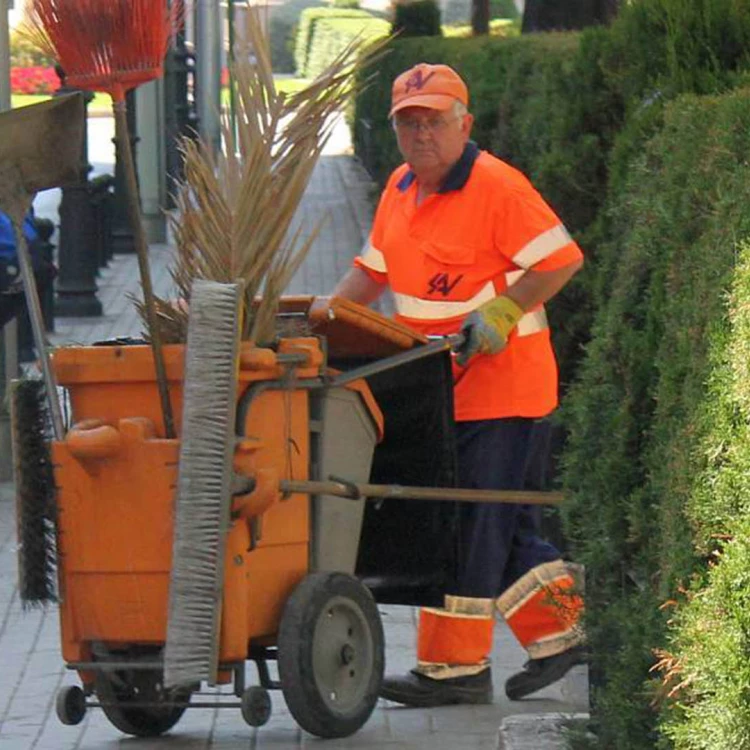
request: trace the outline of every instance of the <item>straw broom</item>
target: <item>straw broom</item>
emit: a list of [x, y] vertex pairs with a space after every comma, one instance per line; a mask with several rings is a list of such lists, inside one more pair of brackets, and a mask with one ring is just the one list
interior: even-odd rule
[[[245, 285], [243, 339], [265, 344], [273, 342], [279, 299], [318, 234], [324, 217], [305, 233], [294, 217], [317, 161], [331, 133], [333, 118], [355, 92], [358, 67], [372, 62], [373, 57], [381, 52], [383, 44], [369, 45], [360, 38], [350, 45], [306, 88], [290, 97], [275, 90], [268, 46], [258, 8], [250, 6], [247, 13], [247, 46], [236, 50], [230, 83], [236, 107], [236, 129], [227, 113], [222, 117], [223, 149], [217, 156], [209, 145], [189, 139], [183, 140], [184, 176], [177, 189], [173, 233], [177, 247], [176, 265], [170, 270], [180, 298], [189, 301], [194, 278], [223, 282], [243, 281]], [[185, 341], [188, 305], [179, 306], [167, 299], [157, 299], [159, 319], [166, 342]]]
[[170, 438], [176, 436], [156, 315], [156, 307], [148, 260], [148, 246], [139, 208], [136, 175], [127, 122], [125, 96], [128, 91], [162, 75], [164, 58], [170, 41], [182, 17], [182, 0], [172, 0], [171, 8], [165, 0], [32, 0], [27, 12], [25, 34], [46, 52], [56, 59], [64, 71], [69, 85], [83, 89], [108, 93], [112, 96], [117, 150], [122, 158], [125, 178], [127, 207], [133, 231], [144, 298], [148, 330], [152, 348], [164, 424], [165, 435]]

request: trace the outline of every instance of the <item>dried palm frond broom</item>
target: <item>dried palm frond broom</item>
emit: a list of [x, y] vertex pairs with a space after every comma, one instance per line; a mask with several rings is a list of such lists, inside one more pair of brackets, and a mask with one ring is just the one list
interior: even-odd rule
[[[171, 272], [180, 297], [189, 301], [192, 281], [197, 278], [231, 282], [240, 279], [245, 283], [245, 316], [242, 339], [263, 343], [273, 342], [279, 298], [312, 245], [325, 217], [304, 233], [301, 224], [295, 225], [295, 215], [322, 149], [330, 136], [337, 115], [355, 91], [357, 68], [370, 63], [383, 46], [359, 39], [343, 50], [309, 86], [289, 97], [275, 89], [269, 51], [257, 5], [247, 7], [246, 47], [237, 49], [231, 69], [232, 97], [236, 104], [235, 129], [227, 112], [222, 117], [223, 150], [216, 156], [209, 145], [188, 139], [183, 140], [184, 176], [176, 191], [176, 208], [172, 226], [177, 250], [176, 263]], [[185, 341], [187, 311], [162, 298], [157, 303], [165, 341], [176, 342]]]
[[166, 0], [32, 0], [28, 7], [23, 33], [60, 64], [69, 86], [110, 94], [113, 102], [116, 148], [121, 157], [125, 176], [127, 208], [134, 235], [148, 328], [153, 354], [166, 437], [175, 437], [174, 424], [156, 316], [156, 310], [148, 260], [148, 246], [139, 208], [137, 180], [127, 124], [125, 95], [129, 90], [161, 76], [168, 46], [181, 21], [183, 8], [182, 0], [173, 0], [169, 6]]
[[[216, 158], [211, 147], [188, 140], [183, 143], [185, 158], [184, 177], [177, 194], [177, 214], [173, 224], [178, 253], [173, 275], [181, 297], [189, 301], [187, 309], [159, 299], [159, 319], [169, 326], [164, 339], [184, 341], [187, 328], [182, 439], [174, 523], [172, 567], [170, 574], [167, 632], [164, 654], [164, 684], [169, 687], [205, 681], [213, 685], [217, 680], [226, 529], [229, 523], [240, 324], [243, 338], [267, 343], [273, 338], [275, 315], [281, 294], [316, 235], [300, 243], [300, 228], [290, 233], [290, 224], [331, 127], [331, 116], [340, 109], [351, 88], [358, 45], [353, 45], [307, 90], [287, 101], [274, 87], [269, 52], [256, 9], [249, 9], [248, 34], [255, 64], [243, 49], [233, 70], [234, 94], [237, 102], [236, 137], [228, 115], [222, 119], [223, 150]], [[260, 304], [253, 304], [260, 291], [264, 292]]]

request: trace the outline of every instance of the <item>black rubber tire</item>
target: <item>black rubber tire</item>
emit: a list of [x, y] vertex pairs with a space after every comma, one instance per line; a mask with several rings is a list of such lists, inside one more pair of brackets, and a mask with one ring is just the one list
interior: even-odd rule
[[64, 725], [73, 726], [81, 723], [86, 713], [86, 700], [83, 690], [77, 686], [67, 686], [62, 688], [57, 692], [56, 699], [56, 713], [59, 719]]
[[[182, 705], [159, 706], [161, 692], [156, 687], [163, 677], [157, 672], [133, 671], [120, 671], [112, 677], [109, 673], [98, 672], [95, 679], [95, 691], [100, 701], [102, 710], [110, 722], [118, 729], [127, 734], [140, 737], [153, 737], [163, 734], [174, 726], [184, 714], [190, 699], [190, 690], [174, 691], [170, 694], [169, 702], [179, 701]], [[128, 706], [129, 703], [150, 703], [154, 704], [150, 706]]]
[[285, 604], [278, 636], [278, 666], [282, 690], [291, 714], [303, 729], [321, 738], [348, 737], [362, 727], [374, 710], [383, 678], [384, 664], [384, 639], [382, 625], [375, 601], [367, 588], [352, 576], [334, 571], [310, 574], [299, 584]]
[[241, 711], [243, 718], [248, 725], [255, 727], [259, 727], [264, 725], [269, 721], [272, 711], [272, 707], [271, 698], [268, 690], [260, 686], [251, 686], [244, 691], [241, 697]]

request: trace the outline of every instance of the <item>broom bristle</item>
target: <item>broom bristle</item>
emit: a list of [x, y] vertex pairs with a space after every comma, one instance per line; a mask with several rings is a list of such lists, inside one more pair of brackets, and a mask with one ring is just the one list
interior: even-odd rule
[[19, 592], [24, 608], [56, 601], [55, 486], [49, 446], [51, 438], [51, 427], [46, 406], [44, 381], [27, 379], [14, 382], [10, 394], [12, 442], [16, 499]]
[[192, 289], [185, 360], [183, 416], [177, 493], [175, 504], [173, 552], [170, 579], [167, 634], [164, 652], [164, 684], [169, 687], [203, 681], [215, 684], [218, 668], [220, 621], [223, 591], [224, 553], [230, 510], [241, 315], [242, 285], [196, 280]]
[[117, 100], [124, 91], [160, 76], [169, 43], [182, 21], [184, 8], [182, 0], [173, 0], [170, 7], [165, 0], [33, 0], [27, 11], [25, 35], [58, 61], [70, 86], [109, 93]]

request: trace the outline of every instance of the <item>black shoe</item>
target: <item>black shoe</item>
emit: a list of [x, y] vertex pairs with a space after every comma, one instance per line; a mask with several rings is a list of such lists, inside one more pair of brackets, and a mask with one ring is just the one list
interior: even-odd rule
[[386, 677], [383, 681], [380, 692], [382, 698], [413, 707], [430, 707], [460, 704], [492, 704], [493, 692], [491, 670], [488, 668], [478, 674], [464, 677], [444, 679], [433, 679], [413, 671], [404, 676], [396, 677]]
[[523, 671], [512, 676], [506, 681], [505, 690], [507, 697], [512, 700], [518, 700], [547, 686], [561, 679], [573, 666], [587, 662], [587, 652], [585, 646], [579, 645], [558, 654], [539, 659], [531, 659], [525, 665]]

